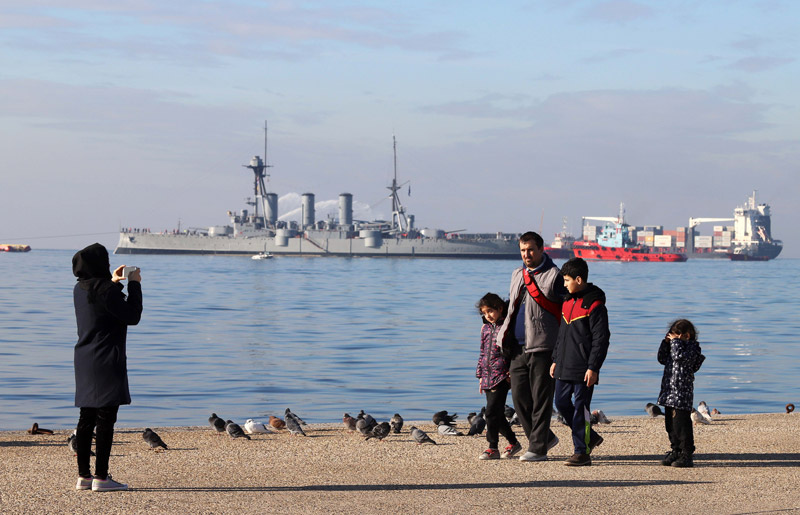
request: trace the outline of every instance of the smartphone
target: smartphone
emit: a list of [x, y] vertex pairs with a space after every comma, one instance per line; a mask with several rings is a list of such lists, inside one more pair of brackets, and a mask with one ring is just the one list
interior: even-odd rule
[[138, 270], [138, 267], [134, 266], [124, 266], [122, 270], [122, 277], [123, 279], [127, 279], [131, 273]]

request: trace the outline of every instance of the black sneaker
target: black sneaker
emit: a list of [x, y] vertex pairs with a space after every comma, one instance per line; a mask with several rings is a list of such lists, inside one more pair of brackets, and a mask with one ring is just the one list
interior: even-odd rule
[[681, 454], [676, 460], [671, 463], [671, 467], [682, 468], [689, 468], [693, 467], [693, 459], [691, 455]]
[[576, 453], [563, 462], [567, 466], [591, 466], [591, 457], [587, 454]]
[[670, 450], [672, 451], [667, 452], [664, 458], [660, 463], [665, 466], [670, 466], [679, 458], [680, 454], [678, 451]]

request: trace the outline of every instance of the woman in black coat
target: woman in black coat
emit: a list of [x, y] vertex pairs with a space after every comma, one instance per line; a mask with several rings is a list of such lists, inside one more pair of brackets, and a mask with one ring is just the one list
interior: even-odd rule
[[[80, 416], [76, 432], [77, 458], [79, 473], [76, 489], [102, 491], [127, 489], [127, 485], [113, 481], [108, 473], [108, 464], [119, 405], [131, 403], [128, 384], [126, 360], [126, 343], [127, 325], [138, 325], [142, 310], [141, 278], [138, 268], [129, 274], [127, 298], [122, 291], [122, 266], [110, 272], [108, 251], [101, 244], [95, 243], [76, 253], [72, 260], [73, 272], [78, 281], [74, 288], [74, 301], [77, 323], [78, 341], [75, 347], [74, 360], [76, 386], [75, 405], [80, 408]], [[92, 434], [96, 427], [96, 457], [94, 478], [90, 471], [90, 461]]]

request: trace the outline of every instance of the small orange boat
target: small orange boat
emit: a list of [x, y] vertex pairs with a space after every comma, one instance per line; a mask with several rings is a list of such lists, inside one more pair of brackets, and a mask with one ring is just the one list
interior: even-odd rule
[[17, 244], [0, 244], [0, 252], [27, 252], [31, 250], [31, 248], [29, 245]]

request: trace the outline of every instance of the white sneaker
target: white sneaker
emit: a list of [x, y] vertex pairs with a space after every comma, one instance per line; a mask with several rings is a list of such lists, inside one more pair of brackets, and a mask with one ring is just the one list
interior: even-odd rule
[[115, 491], [123, 491], [128, 489], [128, 485], [114, 481], [109, 473], [105, 480], [97, 478], [93, 478], [91, 489], [96, 492]]
[[76, 490], [91, 490], [93, 482], [93, 478], [86, 478], [79, 476], [76, 486]]

